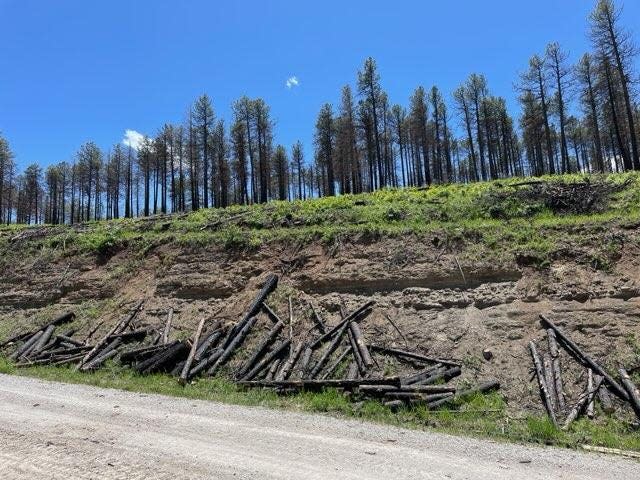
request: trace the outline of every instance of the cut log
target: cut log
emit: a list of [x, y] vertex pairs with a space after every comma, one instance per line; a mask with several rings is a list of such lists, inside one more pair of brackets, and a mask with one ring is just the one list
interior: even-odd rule
[[590, 368], [604, 378], [605, 383], [613, 393], [625, 401], [629, 400], [628, 395], [624, 388], [617, 383], [601, 366], [585, 353], [565, 334], [552, 322], [543, 315], [540, 315], [543, 325], [553, 330], [567, 352], [586, 368]]
[[210, 355], [202, 360], [197, 364], [193, 367], [189, 373], [189, 379], [193, 378], [201, 372], [212, 366], [220, 357], [224, 353], [224, 349], [220, 347], [213, 350]]
[[244, 341], [251, 329], [255, 324], [258, 318], [254, 316], [249, 318], [249, 319], [231, 340], [215, 363], [207, 372], [208, 375], [214, 375], [216, 371], [230, 359], [234, 352]]
[[236, 376], [236, 378], [243, 378], [256, 364], [264, 355], [267, 351], [269, 347], [276, 339], [283, 328], [285, 324], [281, 321], [278, 321], [261, 341], [251, 356], [247, 360]]
[[186, 343], [178, 341], [168, 346], [164, 350], [145, 362], [144, 368], [136, 367], [140, 373], [151, 373], [173, 368], [177, 362], [185, 358], [189, 349]]
[[402, 381], [403, 385], [419, 384], [426, 379], [430, 377], [438, 371], [442, 371], [446, 369], [445, 365], [439, 364], [435, 364], [424, 369], [411, 375], [405, 376], [407, 377], [402, 377]]
[[242, 377], [242, 381], [249, 381], [256, 377], [259, 373], [265, 369], [270, 363], [284, 354], [285, 350], [289, 348], [291, 341], [287, 339], [274, 347], [274, 349], [259, 362], [247, 373]]
[[282, 362], [282, 359], [278, 358], [276, 358], [272, 363], [267, 374], [265, 378], [268, 381], [273, 380]]
[[303, 351], [300, 367], [301, 377], [305, 377], [312, 359], [313, 350], [310, 345], [306, 345]]
[[185, 362], [178, 382], [182, 385], [186, 384], [188, 380], [188, 375], [191, 368], [192, 363], [195, 357], [200, 339], [201, 334], [205, 323], [205, 318], [202, 318], [199, 323], [193, 338], [191, 348], [188, 356]]
[[429, 409], [434, 409], [451, 402], [467, 396], [478, 393], [485, 393], [500, 388], [500, 384], [497, 380], [493, 379], [484, 382], [475, 387], [469, 389], [458, 391], [452, 396], [448, 398], [443, 399], [428, 403], [427, 405]]
[[444, 365], [461, 367], [460, 363], [455, 361], [426, 356], [421, 354], [416, 353], [393, 348], [384, 347], [375, 345], [369, 345], [369, 349], [385, 354], [392, 355], [407, 358], [424, 362], [429, 363], [440, 363]]
[[362, 359], [363, 363], [367, 370], [373, 367], [374, 363], [366, 344], [361, 330], [358, 324], [353, 321], [349, 323], [349, 328], [352, 334], [358, 349], [360, 356]]
[[70, 356], [66, 358], [57, 359], [57, 360], [51, 362], [50, 364], [53, 366], [58, 366], [76, 362], [84, 356], [84, 352], [79, 354]]
[[544, 354], [542, 356], [542, 362], [544, 370], [544, 374], [546, 385], [548, 389], [554, 412], [558, 412], [558, 405], [557, 394], [555, 388], [555, 381], [553, 373], [551, 356]]
[[350, 328], [347, 332], [349, 342], [352, 349], [353, 357], [359, 372], [362, 376], [366, 375], [367, 371], [362, 358], [356, 341]]
[[17, 342], [21, 341], [25, 339], [33, 336], [36, 332], [34, 331], [29, 331], [31, 332], [20, 333], [22, 334], [17, 334], [7, 339], [0, 343], [0, 349], [4, 348], [8, 346], [12, 345]]
[[326, 371], [321, 377], [322, 380], [330, 378], [346, 357], [351, 351], [352, 346], [348, 346], [338, 357], [334, 362], [334, 363], [329, 366]]
[[139, 329], [128, 332], [115, 334], [110, 336], [108, 340], [109, 341], [119, 338], [123, 340], [123, 343], [126, 343], [134, 341], [142, 341], [148, 334], [152, 332], [152, 330], [144, 329]]
[[199, 345], [194, 358], [194, 362], [198, 362], [205, 356], [207, 352], [211, 347], [215, 346], [218, 341], [224, 334], [224, 330], [220, 329], [214, 331], [205, 338], [203, 342]]
[[321, 371], [330, 357], [337, 348], [341, 342], [345, 332], [349, 326], [349, 323], [343, 323], [342, 327], [337, 331], [330, 344], [328, 345], [318, 361], [311, 370], [309, 374], [309, 378], [312, 379], [316, 377]]
[[61, 342], [72, 344], [78, 347], [85, 346], [83, 342], [73, 339], [69, 336], [65, 334], [66, 335], [57, 335], [56, 338]]
[[581, 394], [577, 402], [574, 406], [569, 412], [562, 426], [562, 430], [567, 430], [572, 422], [579, 416], [581, 412], [585, 407], [592, 399], [596, 392], [600, 387], [603, 383], [603, 378], [598, 376], [599, 380], [595, 385], [593, 390], [589, 390], [587, 387]]
[[324, 322], [317, 311], [315, 307], [311, 301], [308, 302], [312, 312], [312, 318], [317, 329], [321, 334], [325, 334], [326, 332], [326, 326]]
[[109, 340], [112, 335], [122, 333], [142, 307], [145, 301], [139, 301], [127, 318], [118, 323], [95, 345], [93, 349], [89, 351], [76, 367], [76, 370], [80, 370], [83, 365], [96, 355]]
[[311, 349], [316, 347], [326, 340], [334, 336], [337, 332], [344, 331], [344, 327], [352, 321], [360, 321], [364, 318], [371, 312], [371, 308], [375, 305], [375, 301], [369, 301], [344, 318], [339, 323], [317, 339], [311, 344]]
[[620, 368], [619, 371], [621, 377], [621, 381], [628, 395], [630, 404], [637, 417], [640, 419], [640, 393], [638, 389], [631, 379], [628, 373], [624, 368]]
[[[600, 404], [604, 412], [609, 414], [613, 413], [615, 409], [610, 395], [607, 388], [603, 383], [600, 387], [597, 393]], [[602, 383], [602, 378], [596, 374], [594, 377], [595, 384]]]
[[288, 388], [295, 389], [310, 389], [333, 388], [339, 388], [352, 389], [364, 384], [371, 385], [392, 385], [400, 388], [400, 381], [399, 377], [389, 377], [385, 378], [348, 380], [337, 379], [319, 380], [306, 380], [266, 381], [241, 381], [237, 384], [252, 387]]
[[119, 352], [118, 353], [117, 347], [109, 350], [105, 349], [106, 351], [102, 352], [82, 367], [82, 371], [86, 371], [95, 370], [101, 367], [105, 361], [116, 356]]
[[446, 382], [453, 378], [458, 377], [461, 373], [461, 368], [457, 366], [451, 367], [443, 366], [434, 371], [431, 375], [425, 376], [419, 380], [414, 381], [411, 385], [430, 385], [442, 380]]
[[354, 380], [358, 379], [358, 367], [355, 361], [352, 361], [349, 367], [345, 376], [345, 380]]
[[148, 358], [165, 349], [167, 345], [153, 345], [151, 346], [141, 347], [123, 352], [120, 356], [120, 363], [129, 363], [142, 361]]
[[546, 382], [542, 363], [540, 359], [534, 342], [530, 342], [529, 347], [538, 381], [540, 393], [545, 408], [550, 419], [554, 426], [558, 425], [550, 394], [550, 392]]
[[548, 346], [551, 357], [553, 378], [557, 403], [558, 410], [564, 412], [566, 408], [565, 400], [565, 396], [562, 377], [559, 352], [555, 332], [553, 329], [549, 328], [547, 331]]
[[280, 381], [287, 380], [302, 352], [306, 348], [306, 344], [300, 341], [292, 350], [289, 356], [283, 365], [275, 379], [275, 380]]
[[[586, 414], [588, 418], [593, 419], [595, 415], [595, 407], [594, 403], [595, 395], [590, 395], [589, 399], [586, 406]], [[587, 390], [590, 392], [596, 392], [600, 389], [594, 389], [594, 378], [592, 369], [588, 369], [587, 376]]]
[[43, 333], [38, 340], [34, 345], [30, 352], [30, 355], [34, 355], [42, 351], [47, 344], [51, 338], [56, 327], [55, 325], [51, 324], [44, 329]]
[[32, 349], [44, 332], [42, 329], [33, 335], [19, 348], [8, 358], [11, 360], [15, 360], [21, 357], [26, 353]]
[[170, 307], [167, 317], [161, 338], [162, 344], [165, 345], [168, 343], [169, 335], [172, 324], [174, 309]]
[[[384, 398], [388, 398], [402, 401], [414, 405], [439, 401], [444, 399], [448, 399], [454, 396], [454, 393], [450, 392], [446, 392], [430, 394], [425, 394], [417, 392], [391, 391], [384, 394]], [[387, 401], [385, 405], [389, 406]]]

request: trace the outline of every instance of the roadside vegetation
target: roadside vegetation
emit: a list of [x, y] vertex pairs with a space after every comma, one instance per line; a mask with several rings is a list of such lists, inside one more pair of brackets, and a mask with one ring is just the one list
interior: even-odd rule
[[17, 369], [7, 360], [0, 358], [0, 373], [20, 375], [61, 382], [90, 385], [136, 392], [158, 394], [250, 406], [257, 406], [327, 414], [343, 418], [351, 418], [414, 429], [432, 429], [447, 433], [489, 438], [522, 443], [531, 443], [578, 449], [583, 444], [634, 451], [640, 451], [640, 434], [631, 424], [608, 416], [599, 411], [599, 422], [581, 419], [573, 423], [568, 431], [558, 430], [545, 416], [529, 415], [515, 417], [508, 413], [505, 401], [499, 392], [479, 394], [464, 398], [447, 408], [431, 411], [424, 407], [407, 407], [394, 411], [377, 401], [353, 402], [337, 390], [329, 389], [319, 392], [302, 392], [285, 396], [280, 396], [268, 389], [244, 389], [221, 377], [199, 379], [181, 387], [175, 378], [163, 374], [141, 375], [112, 363], [97, 371], [90, 373], [77, 372], [69, 367], [41, 366]]

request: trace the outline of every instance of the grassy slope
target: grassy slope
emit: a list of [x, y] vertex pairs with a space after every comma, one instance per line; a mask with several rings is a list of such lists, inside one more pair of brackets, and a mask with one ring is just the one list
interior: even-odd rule
[[[21, 243], [19, 252], [8, 238], [31, 227], [18, 226], [0, 227], [0, 262], [10, 262], [13, 254], [27, 255], [49, 251], [53, 257], [92, 254], [104, 255], [126, 248], [144, 255], [150, 248], [162, 244], [197, 247], [212, 244], [233, 248], [251, 248], [268, 242], [281, 240], [307, 242], [314, 240], [330, 243], [342, 236], [376, 237], [434, 233], [450, 241], [462, 240], [467, 243], [466, 256], [501, 259], [518, 253], [532, 256], [543, 266], [566, 240], [568, 231], [575, 245], [595, 234], [602, 239], [591, 260], [595, 266], [605, 268], [615, 247], [615, 239], [607, 239], [605, 234], [611, 226], [640, 222], [640, 175], [631, 173], [590, 179], [626, 185], [601, 211], [587, 215], [556, 215], [541, 202], [523, 202], [505, 195], [519, 179], [464, 185], [446, 185], [423, 189], [384, 190], [375, 193], [291, 202], [272, 202], [266, 205], [236, 206], [225, 209], [210, 209], [170, 218], [132, 219], [87, 223], [78, 230], [67, 226], [51, 227], [49, 235]], [[81, 374], [65, 368], [42, 367], [19, 370], [23, 374], [48, 379], [242, 404], [325, 412], [414, 428], [433, 427], [443, 431], [573, 447], [583, 443], [640, 451], [640, 436], [625, 423], [612, 419], [597, 423], [580, 420], [567, 433], [554, 429], [546, 419], [535, 417], [512, 418], [506, 415], [504, 401], [499, 394], [472, 397], [450, 409], [430, 412], [423, 408], [410, 408], [395, 413], [375, 401], [355, 406], [335, 391], [280, 397], [268, 391], [243, 391], [224, 379], [202, 379], [182, 389], [171, 377], [159, 375], [140, 377], [129, 371], [113, 366], [92, 374]], [[571, 182], [583, 180], [580, 175], [545, 178], [548, 182]], [[16, 373], [12, 365], [0, 359], [0, 372]]]

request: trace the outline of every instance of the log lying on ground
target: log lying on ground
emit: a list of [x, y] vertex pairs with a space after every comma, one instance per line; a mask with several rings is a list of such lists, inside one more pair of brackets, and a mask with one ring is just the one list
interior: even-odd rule
[[374, 363], [366, 344], [361, 330], [358, 324], [353, 321], [349, 323], [349, 328], [352, 334], [362, 361], [366, 369], [369, 369], [373, 367]]
[[182, 371], [180, 375], [179, 382], [180, 384], [185, 385], [187, 382], [192, 363], [195, 357], [205, 321], [205, 318], [202, 318], [199, 323], [193, 338], [191, 347], [190, 352], [182, 368]]
[[637, 417], [640, 419], [640, 393], [637, 388], [632, 381], [628, 373], [624, 368], [620, 368], [619, 371], [621, 377], [621, 381], [628, 395], [630, 404]]
[[34, 331], [29, 331], [31, 332], [20, 333], [22, 334], [17, 334], [0, 343], [0, 349], [33, 336], [36, 332]]
[[557, 427], [557, 421], [550, 392], [544, 374], [543, 366], [539, 356], [534, 342], [530, 342], [529, 347], [533, 362], [542, 400], [548, 415], [552, 423]]
[[384, 347], [376, 345], [369, 345], [369, 348], [374, 351], [385, 354], [397, 356], [420, 361], [427, 363], [440, 363], [444, 365], [461, 367], [460, 363], [455, 361], [426, 356], [421, 354], [406, 351], [394, 348]]
[[552, 361], [550, 356], [546, 354], [542, 354], [542, 364], [544, 371], [544, 376], [546, 385], [549, 391], [550, 398], [552, 406], [554, 413], [558, 408], [558, 404], [557, 395], [555, 387], [555, 382], [552, 367]]
[[461, 373], [461, 368], [457, 366], [447, 368], [446, 366], [442, 366], [429, 375], [417, 380], [409, 385], [428, 385], [433, 384], [441, 380], [448, 381], [453, 378], [459, 376]]
[[358, 367], [355, 361], [352, 361], [348, 368], [344, 378], [346, 380], [356, 380], [358, 377]]
[[20, 358], [34, 346], [44, 332], [42, 329], [32, 336], [19, 348], [11, 355], [9, 357], [10, 360], [15, 360]]
[[242, 381], [249, 381], [256, 377], [262, 371], [273, 361], [284, 354], [285, 350], [289, 348], [291, 341], [287, 339], [279, 344], [267, 355], [256, 365], [247, 373], [242, 377]]
[[135, 341], [142, 341], [148, 334], [152, 332], [152, 330], [144, 329], [134, 330], [129, 332], [123, 333], [114, 334], [109, 337], [107, 341], [111, 341], [117, 338], [121, 338], [124, 343]]
[[139, 368], [140, 373], [151, 373], [165, 370], [168, 368], [173, 368], [177, 362], [185, 358], [189, 350], [188, 344], [178, 341], [147, 361], [149, 363], [143, 368]]
[[315, 307], [311, 301], [308, 302], [312, 312], [312, 318], [315, 324], [315, 326], [321, 334], [325, 334], [326, 332], [326, 326], [324, 322], [318, 313]]
[[385, 398], [391, 398], [395, 400], [383, 402], [385, 406], [395, 409], [407, 405], [415, 405], [426, 404], [428, 405], [440, 401], [448, 401], [454, 397], [454, 393], [450, 392], [431, 394], [425, 394], [406, 392], [399, 392], [397, 393], [392, 392], [385, 394]]
[[387, 377], [387, 378], [347, 380], [338, 379], [318, 380], [309, 380], [305, 379], [297, 380], [275, 381], [239, 381], [237, 384], [250, 387], [284, 388], [291, 389], [309, 389], [307, 390], [326, 388], [337, 388], [352, 389], [364, 385], [391, 385], [396, 387], [400, 387], [400, 377]]
[[369, 301], [348, 315], [335, 326], [315, 340], [311, 345], [312, 350], [326, 340], [334, 336], [338, 332], [344, 329], [345, 325], [348, 325], [352, 321], [360, 321], [368, 315], [371, 311], [371, 309], [375, 303], [374, 301]]
[[51, 324], [44, 329], [43, 333], [30, 351], [30, 355], [34, 355], [42, 351], [45, 346], [51, 338], [56, 327], [55, 325]]
[[[86, 371], [95, 370], [99, 368], [109, 359], [115, 357], [119, 353], [116, 347], [112, 348], [108, 348], [96, 356], [82, 367], [82, 371]], [[118, 342], [118, 340], [113, 341]], [[122, 343], [121, 340], [119, 343]]]
[[271, 321], [275, 324], [282, 321], [275, 311], [269, 307], [270, 306], [265, 303], [262, 304], [262, 309], [267, 315]]
[[588, 418], [592, 419], [595, 415], [595, 394], [599, 389], [594, 389], [594, 377], [592, 369], [588, 369], [587, 376], [587, 390], [595, 393], [591, 394], [586, 406], [586, 414]]
[[433, 402], [428, 403], [428, 408], [433, 409], [437, 408], [443, 405], [461, 398], [463, 398], [469, 395], [479, 393], [483, 393], [500, 388], [500, 384], [497, 380], [493, 379], [484, 382], [475, 387], [464, 390], [458, 391], [451, 397], [440, 400]]
[[436, 364], [430, 366], [415, 373], [402, 378], [403, 385], [419, 384], [426, 379], [430, 377], [435, 373], [443, 369], [444, 365], [440, 364]]
[[120, 363], [126, 363], [139, 362], [149, 358], [159, 352], [165, 349], [167, 345], [152, 345], [129, 350], [122, 353], [120, 357]]
[[130, 323], [143, 306], [144, 301], [139, 301], [136, 305], [127, 318], [115, 324], [113, 328], [95, 345], [93, 349], [86, 354], [76, 367], [76, 370], [80, 370], [84, 364], [96, 355], [98, 351], [100, 351], [105, 344], [110, 341], [110, 337], [115, 334], [122, 333], [124, 330]]
[[316, 377], [324, 367], [324, 366], [330, 357], [337, 348], [341, 342], [345, 332], [349, 326], [349, 323], [343, 323], [342, 327], [338, 330], [331, 342], [326, 348], [322, 355], [309, 374], [309, 378], [312, 379]]
[[596, 375], [594, 379], [595, 384], [600, 384], [597, 394], [600, 404], [602, 408], [605, 413], [613, 413], [615, 409], [610, 395], [606, 386], [602, 382], [602, 377]]
[[547, 331], [547, 337], [550, 356], [551, 356], [553, 380], [554, 384], [557, 404], [558, 409], [563, 412], [566, 408], [565, 403], [565, 396], [561, 370], [560, 360], [555, 331], [550, 328]]
[[325, 373], [319, 378], [322, 380], [330, 378], [351, 351], [352, 347], [348, 346], [327, 369]]
[[203, 371], [215, 364], [215, 363], [220, 357], [224, 353], [224, 349], [220, 347], [215, 349], [205, 358], [201, 360], [193, 367], [189, 373], [189, 379], [194, 377]]
[[284, 326], [283, 321], [277, 321], [264, 338], [260, 342], [251, 356], [247, 360], [236, 376], [238, 378], [243, 378], [255, 365], [267, 351], [270, 345], [274, 342]]
[[554, 330], [557, 337], [561, 342], [567, 352], [586, 368], [590, 368], [604, 378], [604, 381], [612, 392], [623, 400], [628, 401], [628, 395], [624, 388], [617, 383], [601, 366], [585, 353], [565, 334], [552, 322], [543, 315], [540, 315], [543, 325]]
[[174, 311], [173, 308], [170, 308], [167, 317], [161, 337], [162, 344], [165, 345], [168, 343], [169, 335], [170, 330], [172, 325], [173, 315]]
[[265, 378], [265, 380], [273, 380], [278, 371], [279, 368], [282, 362], [282, 358], [276, 358], [271, 364], [271, 366]]
[[302, 358], [300, 364], [300, 373], [303, 378], [306, 374], [310, 364], [313, 352], [313, 350], [309, 344], [305, 344], [305, 348], [303, 349]]
[[306, 346], [306, 343], [300, 342], [292, 349], [290, 354], [275, 378], [275, 380], [280, 381], [286, 380], [289, 376], [302, 352]]
[[251, 329], [257, 321], [257, 317], [254, 316], [249, 318], [247, 322], [243, 326], [231, 339], [227, 346], [224, 348], [223, 352], [213, 365], [207, 372], [208, 375], [214, 375], [218, 368], [226, 363], [233, 354], [236, 349], [241, 345]]
[[[200, 362], [210, 348], [216, 345], [216, 344], [223, 335], [225, 330], [219, 329], [214, 331], [205, 338], [198, 347], [194, 358], [194, 362]], [[215, 328], [219, 328], [219, 321]]]
[[603, 378], [598, 376], [599, 380], [595, 384], [593, 389], [589, 390], [588, 385], [580, 396], [577, 402], [569, 412], [562, 426], [562, 430], [567, 430], [572, 422], [577, 418], [588, 403], [591, 402], [596, 392], [600, 387], [603, 382]]
[[406, 392], [430, 394], [443, 393], [452, 393], [456, 392], [457, 388], [452, 386], [444, 385], [403, 385], [399, 388], [387, 385], [361, 385], [358, 390], [362, 393], [372, 395], [383, 395], [390, 392]]
[[67, 343], [72, 344], [78, 347], [85, 346], [83, 342], [76, 340], [72, 338], [67, 334], [63, 334], [65, 335], [55, 335], [58, 340], [58, 341]]
[[356, 341], [350, 328], [347, 332], [349, 342], [352, 350], [354, 361], [357, 367], [359, 373], [364, 376], [367, 372]]

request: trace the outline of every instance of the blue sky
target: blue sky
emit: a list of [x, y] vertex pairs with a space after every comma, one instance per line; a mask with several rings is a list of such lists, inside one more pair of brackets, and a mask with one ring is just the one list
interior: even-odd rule
[[[316, 113], [324, 102], [338, 103], [341, 85], [355, 82], [357, 70], [368, 55], [376, 58], [384, 86], [393, 102], [405, 104], [416, 85], [438, 85], [446, 96], [473, 71], [486, 74], [492, 93], [505, 96], [514, 114], [518, 112], [512, 85], [532, 54], [543, 51], [546, 44], [555, 39], [571, 52], [572, 61], [588, 49], [587, 16], [596, 0], [553, 0], [366, 1], [163, 1], [70, 1], [0, 0], [0, 46], [0, 131], [9, 139], [20, 166], [33, 162], [45, 164], [70, 159], [83, 141], [94, 140], [105, 149], [122, 140], [126, 128], [153, 135], [163, 123], [183, 121], [188, 105], [204, 91], [212, 97], [216, 114], [230, 120], [230, 103], [243, 94], [263, 97], [271, 106], [277, 141], [289, 147], [296, 139], [302, 139], [309, 159]], [[626, 0], [624, 24], [640, 36], [640, 1]], [[288, 77], [296, 76], [299, 85], [285, 86]]]

